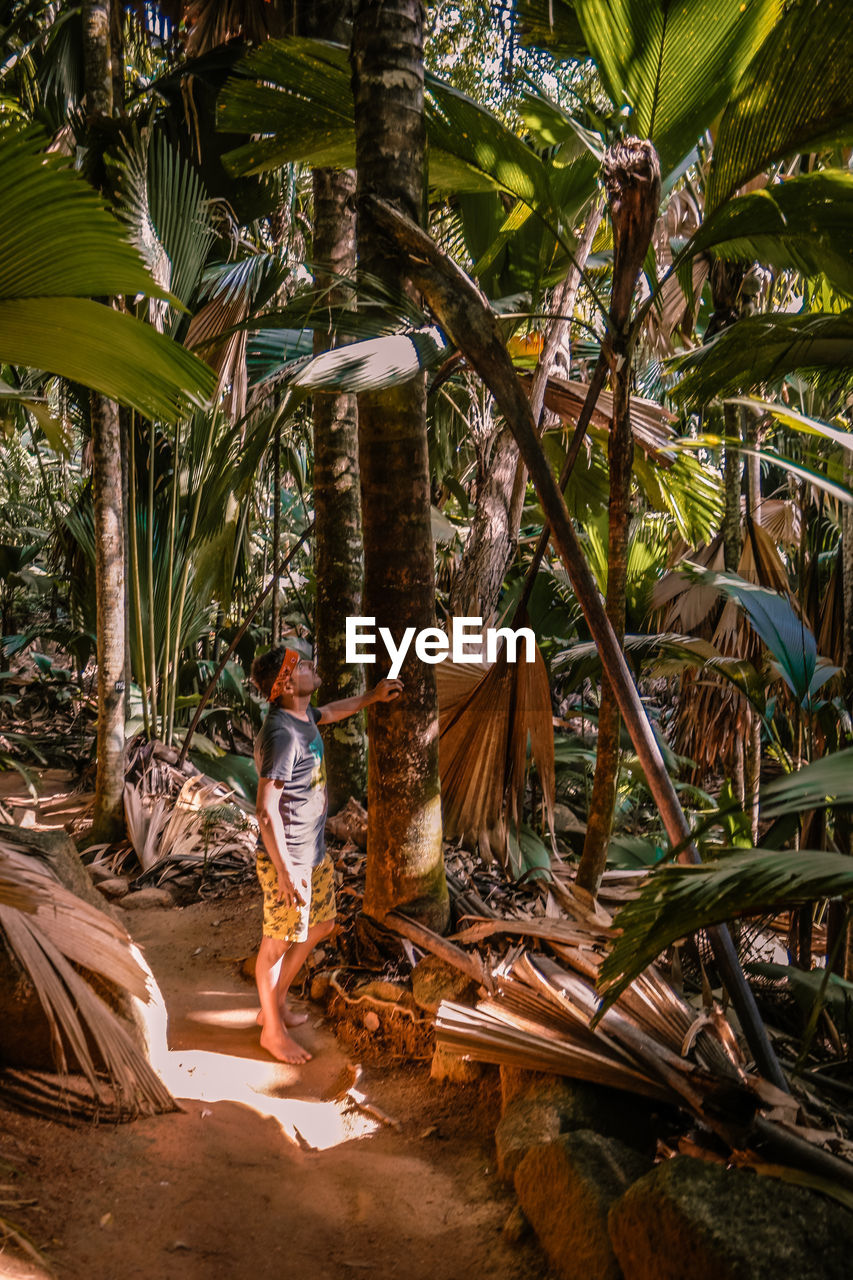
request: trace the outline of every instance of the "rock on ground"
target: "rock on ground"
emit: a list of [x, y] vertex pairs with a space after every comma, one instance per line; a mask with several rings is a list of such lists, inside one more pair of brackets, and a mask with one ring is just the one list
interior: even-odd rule
[[[512, 1179], [521, 1160], [533, 1148], [554, 1141], [559, 1135], [580, 1130], [591, 1130], [606, 1136], [617, 1138], [628, 1146], [650, 1155], [654, 1151], [656, 1136], [655, 1117], [650, 1104], [643, 1099], [612, 1088], [536, 1073], [526, 1073], [530, 1076], [523, 1091], [519, 1086], [512, 1092], [496, 1130], [497, 1163], [500, 1176], [508, 1181]], [[507, 1096], [505, 1071], [502, 1067], [503, 1097]]]
[[164, 908], [174, 906], [174, 899], [168, 889], [153, 887], [146, 887], [129, 894], [121, 900], [122, 909], [129, 910], [152, 908]]
[[814, 1192], [746, 1170], [730, 1169], [686, 1156], [666, 1161], [635, 1183], [609, 1212], [609, 1232], [625, 1280], [743, 1280], [848, 1280], [853, 1254], [853, 1215], [837, 1203]]
[[435, 1014], [442, 1000], [462, 1002], [475, 991], [476, 985], [471, 978], [438, 957], [428, 955], [413, 968], [411, 977], [414, 1000], [418, 1007], [428, 1013]]
[[521, 1160], [515, 1172], [515, 1186], [521, 1208], [532, 1226], [557, 1273], [564, 1280], [620, 1280], [621, 1273], [614, 1254], [607, 1228], [609, 1210], [635, 1180], [648, 1171], [651, 1162], [615, 1139], [584, 1130], [561, 1136], [549, 1144], [532, 1148]]

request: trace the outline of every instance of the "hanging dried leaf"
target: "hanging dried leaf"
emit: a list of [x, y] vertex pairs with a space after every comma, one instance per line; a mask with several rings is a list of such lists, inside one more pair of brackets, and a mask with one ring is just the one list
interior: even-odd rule
[[486, 863], [495, 857], [505, 866], [507, 859], [508, 820], [519, 825], [527, 770], [528, 740], [538, 773], [553, 843], [554, 769], [553, 723], [547, 670], [537, 646], [534, 662], [508, 663], [505, 645], [491, 667], [458, 666], [449, 659], [437, 666], [439, 706], [439, 752], [445, 837], [458, 836], [476, 842]]

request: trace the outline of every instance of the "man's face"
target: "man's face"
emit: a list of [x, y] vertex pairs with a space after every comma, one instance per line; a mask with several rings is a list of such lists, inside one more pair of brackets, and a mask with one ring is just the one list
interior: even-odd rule
[[314, 690], [320, 687], [321, 682], [313, 661], [307, 658], [301, 658], [291, 677], [291, 685], [293, 693], [297, 696], [303, 696], [312, 694]]

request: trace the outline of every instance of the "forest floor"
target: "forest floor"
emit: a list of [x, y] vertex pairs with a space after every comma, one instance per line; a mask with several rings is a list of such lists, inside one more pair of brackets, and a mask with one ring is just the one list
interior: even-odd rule
[[[259, 1047], [255, 986], [240, 969], [259, 941], [260, 899], [254, 883], [241, 883], [221, 896], [185, 906], [122, 912], [161, 986], [169, 1014], [169, 1051], [164, 1074], [182, 1112], [125, 1124], [74, 1128], [0, 1108], [0, 1190], [13, 1177], [13, 1202], [0, 1209], [36, 1243], [60, 1280], [323, 1280], [370, 1275], [378, 1280], [453, 1280], [485, 1274], [495, 1280], [544, 1280], [548, 1269], [535, 1243], [509, 1244], [501, 1233], [515, 1199], [495, 1178], [493, 1134], [499, 1108], [496, 1072], [474, 1085], [436, 1084], [425, 1065], [366, 1066], [358, 1086], [397, 1126], [386, 1124], [336, 1098], [352, 1081], [352, 1062], [314, 1004], [301, 1035], [315, 1057], [301, 1068], [275, 1062]], [[5, 1251], [0, 1256], [0, 1278], [42, 1280], [50, 1273]]]

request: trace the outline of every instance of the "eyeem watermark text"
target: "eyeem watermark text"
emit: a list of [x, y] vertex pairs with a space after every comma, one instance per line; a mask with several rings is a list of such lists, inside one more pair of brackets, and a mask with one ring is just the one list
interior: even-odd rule
[[[392, 679], [398, 676], [413, 640], [415, 655], [425, 663], [436, 664], [451, 656], [454, 663], [495, 662], [501, 643], [506, 645], [508, 662], [518, 662], [519, 643], [523, 641], [523, 662], [535, 662], [535, 635], [530, 628], [483, 628], [481, 617], [458, 617], [453, 619], [450, 635], [437, 628], [427, 628], [417, 631], [415, 627], [407, 627], [397, 645], [388, 627], [378, 627], [378, 641], [383, 644], [391, 661], [389, 675]], [[376, 663], [377, 632], [375, 628], [375, 617], [346, 617], [346, 663]]]

